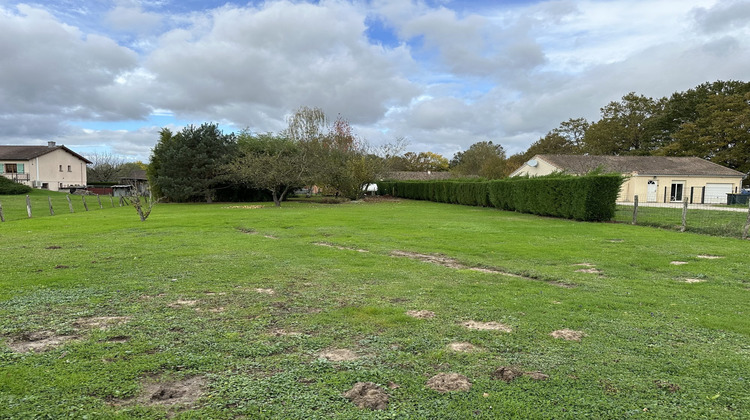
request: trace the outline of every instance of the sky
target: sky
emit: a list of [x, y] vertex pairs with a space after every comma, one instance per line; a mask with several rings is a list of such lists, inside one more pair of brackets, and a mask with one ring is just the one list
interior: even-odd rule
[[302, 106], [322, 108], [332, 120], [340, 115], [351, 123], [358, 135], [375, 146], [407, 140], [407, 151], [429, 151], [450, 157], [474, 143], [487, 140], [502, 144], [509, 155], [520, 152], [568, 118], [599, 119], [601, 107], [631, 92], [658, 98], [716, 80], [750, 80], [750, 0], [522, 0], [500, 1], [472, 0], [277, 0], [255, 1], [191, 0], [55, 0], [23, 2], [0, 0], [0, 144], [40, 145], [52, 140], [85, 155], [97, 153], [146, 162], [163, 126], [177, 132], [190, 123], [217, 122], [224, 131], [280, 132], [291, 114]]

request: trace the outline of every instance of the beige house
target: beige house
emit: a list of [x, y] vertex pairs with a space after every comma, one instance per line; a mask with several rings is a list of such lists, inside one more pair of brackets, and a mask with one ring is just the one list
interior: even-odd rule
[[0, 146], [0, 175], [31, 187], [55, 191], [67, 189], [82, 188], [86, 186], [87, 182], [86, 165], [92, 163], [87, 159], [64, 146], [58, 146], [53, 142], [48, 142], [48, 146]]
[[686, 199], [691, 203], [727, 203], [727, 194], [740, 191], [745, 174], [696, 157], [634, 156], [541, 155], [535, 156], [515, 171], [509, 176], [542, 176], [557, 172], [581, 175], [599, 168], [606, 172], [622, 173], [628, 178], [622, 185], [618, 201], [632, 202], [637, 194], [640, 202], [680, 202]]

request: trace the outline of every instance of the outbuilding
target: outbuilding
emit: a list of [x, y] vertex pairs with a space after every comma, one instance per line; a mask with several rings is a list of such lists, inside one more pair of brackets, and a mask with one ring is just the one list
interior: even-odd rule
[[597, 170], [609, 173], [621, 173], [627, 177], [621, 188], [618, 201], [632, 202], [637, 194], [640, 202], [680, 202], [686, 199], [691, 203], [727, 203], [727, 194], [740, 192], [744, 173], [696, 157], [637, 156], [554, 155], [550, 154], [538, 154], [512, 173], [510, 176], [540, 176], [558, 173], [581, 175]]

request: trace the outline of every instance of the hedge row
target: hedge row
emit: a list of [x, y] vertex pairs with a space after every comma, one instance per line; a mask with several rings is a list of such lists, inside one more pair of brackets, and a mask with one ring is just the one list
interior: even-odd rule
[[604, 221], [612, 219], [615, 214], [617, 196], [624, 178], [616, 173], [604, 175], [568, 176], [559, 175], [533, 178], [513, 178], [491, 181], [475, 180], [425, 181], [384, 181], [378, 183], [378, 194], [413, 199], [477, 206], [492, 206], [499, 209], [548, 216], [587, 221]]
[[3, 176], [0, 176], [0, 195], [9, 195], [26, 194], [32, 190], [32, 188], [28, 186], [15, 182]]

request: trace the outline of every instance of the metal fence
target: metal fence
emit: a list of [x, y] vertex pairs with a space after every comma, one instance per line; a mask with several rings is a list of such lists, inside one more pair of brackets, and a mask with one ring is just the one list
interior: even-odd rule
[[691, 204], [688, 199], [680, 203], [639, 203], [637, 195], [633, 203], [618, 203], [615, 220], [621, 222], [706, 234], [720, 236], [726, 236], [747, 239], [750, 226], [750, 207], [746, 205], [700, 204]]

